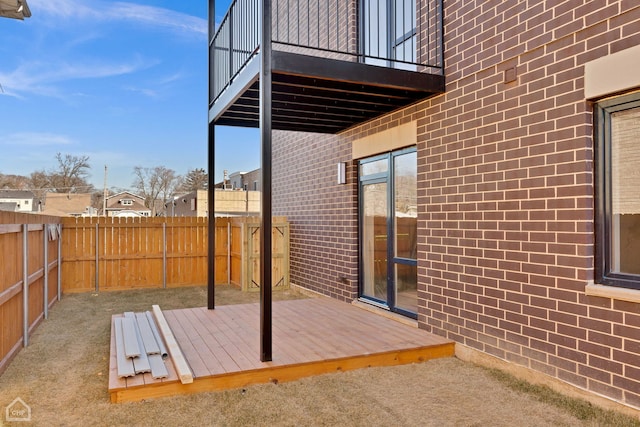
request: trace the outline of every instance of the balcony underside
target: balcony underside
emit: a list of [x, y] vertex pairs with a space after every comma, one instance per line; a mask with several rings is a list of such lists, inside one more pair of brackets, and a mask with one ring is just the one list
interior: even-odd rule
[[[272, 52], [272, 129], [325, 133], [336, 133], [431, 96], [444, 92], [444, 77], [439, 75], [388, 68], [359, 63], [277, 51]], [[259, 71], [260, 57], [258, 53], [247, 65], [221, 95], [210, 109], [209, 120], [218, 125], [250, 127], [259, 127]]]

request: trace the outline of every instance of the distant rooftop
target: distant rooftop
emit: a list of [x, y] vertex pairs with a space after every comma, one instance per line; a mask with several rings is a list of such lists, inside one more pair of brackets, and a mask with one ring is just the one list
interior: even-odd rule
[[0, 0], [0, 17], [10, 18], [23, 20], [24, 18], [31, 17], [31, 12], [27, 4], [27, 0]]
[[[0, 190], [0, 199], [32, 199], [36, 197], [33, 192], [26, 190]], [[0, 0], [1, 3], [4, 0]]]

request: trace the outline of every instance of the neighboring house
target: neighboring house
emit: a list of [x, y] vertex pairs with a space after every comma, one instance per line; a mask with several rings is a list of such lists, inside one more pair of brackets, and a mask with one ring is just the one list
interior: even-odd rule
[[[325, 21], [316, 19], [312, 10], [287, 9], [288, 2], [275, 1], [273, 26], [273, 37], [270, 73], [260, 74], [261, 51], [257, 33], [245, 32], [249, 25], [240, 25], [251, 45], [236, 48], [232, 73], [217, 65], [231, 49], [214, 36], [210, 49], [212, 81], [209, 116], [212, 125], [259, 126], [261, 118], [274, 129], [271, 137], [272, 181], [263, 194], [274, 215], [287, 216], [291, 229], [291, 283], [350, 303], [355, 300], [414, 319], [418, 327], [457, 341], [457, 357], [507, 369], [521, 376], [566, 390], [568, 386], [640, 410], [640, 207], [638, 162], [640, 153], [640, 3], [623, 0], [546, 2], [457, 0], [404, 0], [389, 2], [369, 0], [330, 3]], [[256, 100], [259, 78], [272, 78], [272, 97], [264, 96], [267, 115]], [[280, 15], [302, 25], [291, 31]], [[313, 38], [306, 22], [326, 36]], [[397, 19], [381, 20], [374, 10]], [[379, 28], [377, 23], [390, 21], [389, 28]], [[261, 262], [271, 257], [267, 246]], [[215, 132], [209, 131], [212, 146]]]
[[250, 172], [236, 172], [229, 175], [229, 180], [232, 189], [241, 189], [247, 191], [260, 191], [260, 186], [261, 172], [259, 168]]
[[[260, 214], [260, 192], [254, 191], [233, 191], [216, 189], [215, 194], [215, 216], [233, 216], [256, 215]], [[208, 214], [208, 190], [199, 190], [175, 198], [164, 206], [166, 216], [182, 217], [183, 216], [191, 216], [206, 217]]]
[[27, 0], [0, 0], [0, 17], [4, 17], [9, 18], [18, 19], [22, 20], [27, 17], [31, 17], [31, 12], [27, 4]]
[[17, 212], [40, 212], [40, 202], [31, 191], [21, 190], [0, 190], [0, 210], [5, 210]]
[[97, 216], [97, 213], [91, 205], [91, 194], [63, 193], [49, 193], [51, 192], [45, 194], [45, 200], [43, 214], [58, 216]]
[[206, 217], [208, 214], [208, 190], [197, 190], [184, 195], [177, 196], [172, 200], [166, 203], [164, 207], [165, 216], [170, 217]]
[[124, 191], [111, 196], [107, 197], [106, 202], [106, 216], [113, 217], [151, 217], [151, 209], [147, 208], [144, 203], [144, 198], [130, 192]]
[[260, 182], [261, 182], [261, 169], [256, 169], [249, 172], [234, 172], [230, 174], [225, 170], [223, 182], [216, 183], [215, 187], [219, 189], [232, 190], [259, 191], [261, 190]]

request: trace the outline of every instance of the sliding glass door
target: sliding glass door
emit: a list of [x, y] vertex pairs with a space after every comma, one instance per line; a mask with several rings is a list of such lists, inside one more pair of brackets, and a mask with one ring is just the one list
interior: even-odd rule
[[359, 164], [360, 196], [360, 297], [372, 303], [415, 318], [417, 311], [417, 161], [415, 148], [411, 148], [363, 160]]
[[362, 0], [362, 36], [365, 62], [369, 64], [411, 70], [415, 70], [417, 48], [416, 43], [416, 0]]

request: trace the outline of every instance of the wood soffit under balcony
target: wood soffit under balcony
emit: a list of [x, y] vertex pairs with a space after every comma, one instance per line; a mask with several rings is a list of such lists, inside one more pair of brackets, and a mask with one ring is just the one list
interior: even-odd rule
[[[324, 133], [337, 133], [356, 125], [427, 98], [444, 92], [445, 81], [443, 76], [420, 72], [416, 72], [278, 51], [272, 51], [272, 96], [273, 100], [272, 117], [272, 129]], [[215, 120], [216, 125], [259, 127], [259, 55], [256, 55], [212, 106], [210, 112], [210, 120]]]

